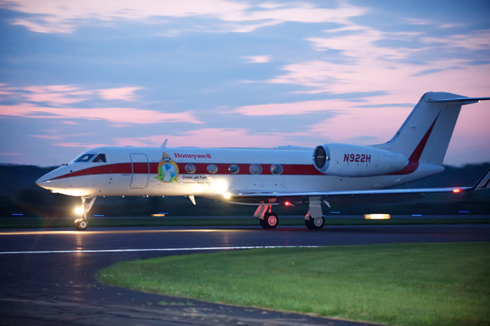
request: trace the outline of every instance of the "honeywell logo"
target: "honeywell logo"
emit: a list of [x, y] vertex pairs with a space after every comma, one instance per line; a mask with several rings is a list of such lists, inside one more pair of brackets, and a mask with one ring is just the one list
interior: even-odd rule
[[196, 159], [211, 159], [211, 155], [209, 154], [186, 154], [174, 153], [175, 158], [179, 158]]

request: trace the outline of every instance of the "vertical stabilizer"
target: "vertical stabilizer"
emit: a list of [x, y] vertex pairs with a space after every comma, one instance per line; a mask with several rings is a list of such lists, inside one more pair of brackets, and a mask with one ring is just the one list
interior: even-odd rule
[[409, 159], [410, 163], [417, 162], [424, 162], [438, 165], [442, 165], [460, 110], [462, 105], [476, 103], [482, 100], [488, 100], [489, 98], [469, 98], [449, 93], [437, 92], [429, 92], [424, 94], [409, 116], [396, 134], [388, 143], [377, 146], [398, 153], [402, 154]]

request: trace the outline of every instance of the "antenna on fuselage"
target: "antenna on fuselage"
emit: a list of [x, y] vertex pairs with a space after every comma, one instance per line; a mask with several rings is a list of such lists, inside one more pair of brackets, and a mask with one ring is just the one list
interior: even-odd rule
[[167, 143], [168, 139], [166, 139], [161, 146], [162, 148], [166, 148]]

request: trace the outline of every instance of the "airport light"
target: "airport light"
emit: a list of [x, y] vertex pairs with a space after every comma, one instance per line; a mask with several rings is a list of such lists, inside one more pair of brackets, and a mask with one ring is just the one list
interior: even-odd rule
[[364, 217], [366, 219], [390, 219], [390, 214], [365, 214]]

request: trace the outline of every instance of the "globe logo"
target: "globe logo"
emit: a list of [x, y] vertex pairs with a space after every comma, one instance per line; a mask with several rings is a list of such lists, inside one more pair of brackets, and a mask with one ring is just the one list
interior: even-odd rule
[[171, 182], [171, 181], [178, 173], [176, 168], [173, 164], [169, 163], [165, 163], [167, 164], [162, 165], [161, 170], [162, 170], [160, 175], [162, 176], [162, 181], [165, 182]]

